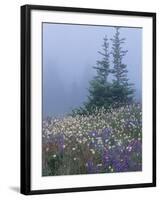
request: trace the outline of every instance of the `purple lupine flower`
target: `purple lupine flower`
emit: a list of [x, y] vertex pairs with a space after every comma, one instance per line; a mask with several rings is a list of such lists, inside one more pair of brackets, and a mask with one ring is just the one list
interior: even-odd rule
[[105, 142], [105, 140], [109, 139], [111, 135], [111, 129], [109, 128], [105, 128], [104, 130], [103, 128], [101, 135], [103, 142]]
[[130, 158], [129, 160], [128, 157], [122, 154], [123, 155], [120, 155], [119, 159], [117, 159], [113, 160], [112, 165], [113, 167], [115, 172], [125, 172], [129, 171], [129, 162]]
[[110, 160], [109, 151], [106, 149], [105, 149], [102, 154], [102, 162], [105, 167], [106, 167], [110, 164]]
[[130, 148], [130, 158], [129, 167], [131, 171], [141, 171], [142, 169], [142, 145], [141, 141], [140, 141], [136, 139], [135, 139], [129, 143], [128, 148], [129, 150]]
[[141, 162], [141, 142], [137, 140], [132, 140], [134, 141], [131, 141], [127, 147], [128, 148], [117, 147], [113, 149], [109, 152], [111, 164], [114, 169], [115, 172], [119, 172], [134, 171], [140, 171], [142, 167]]
[[93, 161], [92, 160], [88, 160], [86, 164], [87, 170], [88, 173], [91, 174], [98, 173], [98, 167], [94, 165]]
[[137, 160], [133, 159], [133, 155], [136, 154], [136, 156], [138, 152], [141, 154], [139, 151], [140, 150], [141, 146], [139, 140], [132, 142], [133, 143], [129, 145], [132, 145], [133, 151], [128, 151], [125, 147], [119, 146], [121, 147], [117, 146], [114, 148], [110, 148], [112, 149], [106, 150], [104, 151], [102, 157], [102, 162], [106, 169], [108, 166], [112, 166], [114, 172], [119, 172], [136, 171], [140, 171], [141, 169], [141, 162], [140, 162]]
[[139, 140], [135, 139], [133, 146], [134, 150], [138, 153], [141, 153], [142, 151], [142, 142]]

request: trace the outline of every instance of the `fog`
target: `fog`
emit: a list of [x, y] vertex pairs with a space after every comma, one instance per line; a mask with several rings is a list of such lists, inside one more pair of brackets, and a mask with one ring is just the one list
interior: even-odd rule
[[[43, 117], [61, 115], [72, 111], [72, 109], [81, 105], [87, 100], [89, 82], [95, 74], [95, 69], [91, 68], [97, 63], [95, 62], [103, 57], [97, 52], [102, 50], [103, 39], [106, 34], [108, 39], [112, 38], [115, 32], [115, 27], [99, 26], [73, 25], [55, 24], [44, 23], [43, 26]], [[126, 37], [126, 41], [123, 46], [128, 52], [123, 61], [127, 66], [129, 82], [134, 84], [135, 91], [135, 97], [137, 101], [141, 101], [142, 69], [142, 28], [120, 28], [120, 38]], [[110, 48], [111, 50], [111, 42], [109, 39]], [[112, 66], [112, 57], [110, 60]]]

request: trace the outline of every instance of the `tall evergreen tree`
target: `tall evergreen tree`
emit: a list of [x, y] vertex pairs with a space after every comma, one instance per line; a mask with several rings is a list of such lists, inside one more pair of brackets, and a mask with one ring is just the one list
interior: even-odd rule
[[103, 106], [107, 108], [111, 103], [110, 92], [110, 85], [111, 85], [108, 80], [108, 77], [110, 72], [110, 68], [109, 55], [110, 57], [109, 49], [109, 45], [108, 40], [106, 35], [103, 40], [104, 40], [102, 47], [102, 50], [104, 51], [98, 51], [98, 52], [102, 57], [102, 59], [97, 61], [96, 64], [97, 65], [93, 67], [96, 71], [96, 76], [90, 82], [89, 92], [88, 101], [89, 102], [85, 103], [85, 108], [89, 111], [93, 109], [94, 107], [98, 108]]
[[134, 90], [133, 89], [133, 84], [130, 84], [129, 81], [128, 76], [127, 65], [123, 63], [123, 59], [127, 52], [128, 52], [127, 50], [123, 50], [122, 45], [125, 41], [127, 39], [123, 38], [120, 38], [120, 36], [119, 27], [115, 27], [115, 34], [111, 40], [112, 42], [112, 49], [111, 53], [113, 57], [113, 66], [112, 73], [114, 77], [113, 83], [112, 86], [112, 97], [113, 101], [116, 106], [120, 106], [123, 104], [130, 103], [133, 99]]
[[110, 74], [110, 70], [109, 55], [110, 57], [109, 49], [109, 45], [108, 40], [106, 35], [103, 40], [102, 51], [98, 51], [98, 52], [102, 57], [102, 59], [97, 61], [96, 64], [97, 65], [92, 67], [96, 70], [96, 74], [94, 77], [89, 83], [89, 87], [88, 91], [89, 91], [88, 99], [84, 104], [82, 107], [73, 110], [73, 114], [82, 114], [91, 113], [94, 109], [95, 108], [99, 108], [103, 106], [104, 107], [109, 108], [107, 107], [111, 104], [110, 92], [110, 85], [111, 85], [108, 80], [109, 72]]

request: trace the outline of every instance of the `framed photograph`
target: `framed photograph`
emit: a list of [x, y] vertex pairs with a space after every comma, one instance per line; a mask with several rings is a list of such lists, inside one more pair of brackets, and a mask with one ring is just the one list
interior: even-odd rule
[[156, 186], [156, 14], [147, 12], [122, 11], [110, 10], [32, 5], [23, 5], [21, 9], [21, 194], [35, 194], [69, 192], [100, 190], [147, 187]]

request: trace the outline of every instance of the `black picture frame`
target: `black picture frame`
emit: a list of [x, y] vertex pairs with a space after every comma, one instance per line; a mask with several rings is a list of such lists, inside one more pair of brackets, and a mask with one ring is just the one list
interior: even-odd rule
[[[83, 8], [61, 7], [38, 5], [25, 5], [21, 7], [21, 178], [20, 189], [21, 193], [26, 195], [41, 194], [57, 193], [74, 192], [100, 190], [123, 189], [131, 188], [150, 187], [156, 187], [156, 13], [131, 11], [111, 10]], [[153, 60], [152, 64], [153, 70], [153, 75], [152, 73], [153, 81], [153, 116], [153, 133], [152, 131], [153, 142], [152, 157], [153, 155], [152, 168], [152, 183], [145, 183], [118, 185], [87, 187], [71, 188], [67, 188], [43, 190], [31, 190], [31, 58], [31, 12], [33, 10], [57, 11], [87, 13], [98, 14], [105, 14], [129, 16], [134, 16], [151, 17], [153, 21], [152, 33], [153, 33], [152, 43], [153, 53], [152, 51]]]

